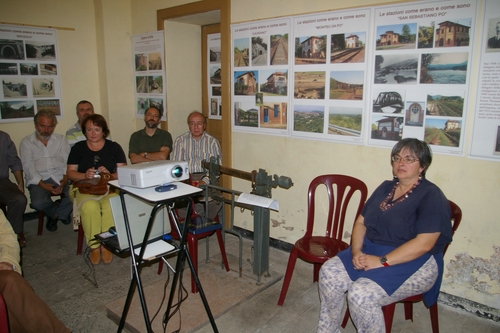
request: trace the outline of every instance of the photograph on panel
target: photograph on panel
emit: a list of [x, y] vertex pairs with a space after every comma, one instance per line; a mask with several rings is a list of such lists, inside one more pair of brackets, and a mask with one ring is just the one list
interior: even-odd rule
[[36, 97], [55, 97], [55, 92], [54, 79], [42, 78], [33, 78], [32, 80], [33, 96]]
[[241, 39], [236, 39], [233, 41], [234, 45], [233, 47], [234, 55], [234, 67], [245, 67], [249, 66], [249, 38], [239, 38]]
[[496, 18], [494, 18], [489, 20], [488, 31], [487, 49], [485, 50], [488, 52], [499, 52], [500, 50], [500, 17]]
[[330, 89], [329, 98], [335, 100], [363, 100], [364, 82], [364, 71], [330, 71]]
[[27, 101], [3, 101], [0, 105], [0, 111], [1, 119], [29, 118], [34, 117], [34, 105], [33, 101], [29, 100]]
[[38, 67], [36, 63], [20, 63], [20, 67], [21, 75], [37, 75], [39, 74]]
[[414, 49], [416, 48], [417, 30], [417, 23], [407, 23], [405, 24], [398, 24], [383, 26], [378, 26], [376, 32], [377, 30], [376, 50], [391, 50]]
[[404, 117], [388, 116], [372, 116], [371, 133], [371, 138], [374, 139], [387, 140], [394, 141], [398, 141], [402, 139], [403, 131]]
[[374, 84], [417, 84], [418, 59], [418, 54], [398, 54], [394, 55], [384, 54], [384, 55], [375, 55], [375, 67]]
[[366, 32], [351, 32], [347, 33], [335, 34], [331, 35], [330, 46], [331, 50], [330, 57], [331, 63], [361, 63], [365, 61]]
[[166, 112], [163, 99], [164, 98], [149, 98], [148, 101], [149, 107], [154, 107], [161, 111], [161, 114], [163, 114], [165, 118]]
[[271, 46], [270, 55], [270, 65], [288, 65], [288, 34], [276, 34], [270, 36], [270, 42]]
[[12, 98], [27, 97], [27, 84], [25, 78], [13, 77], [4, 77], [2, 80], [4, 98], [9, 99], [7, 98]]
[[325, 99], [325, 71], [312, 71], [310, 72], [294, 72], [294, 98], [299, 99]]
[[159, 52], [154, 52], [156, 53], [151, 53], [148, 55], [148, 59], [149, 71], [162, 70], [162, 62], [161, 53]]
[[36, 100], [36, 109], [38, 113], [42, 110], [48, 110], [52, 112], [57, 116], [61, 116], [62, 115], [61, 111], [60, 100], [58, 99], [45, 99], [41, 100]]
[[253, 103], [247, 102], [234, 102], [234, 116], [235, 126], [254, 127], [259, 127], [259, 110], [257, 106]]
[[325, 106], [321, 105], [299, 105], [295, 104], [294, 107], [294, 119], [293, 117], [294, 126], [293, 130], [295, 131], [315, 133], [323, 133], [324, 124], [324, 120]]
[[234, 71], [234, 95], [255, 95], [258, 91], [258, 71]]
[[24, 45], [22, 40], [4, 39], [0, 39], [0, 59], [25, 60]]
[[220, 45], [214, 46], [216, 45], [213, 45], [209, 47], [209, 59], [210, 63], [221, 63], [221, 52]]
[[259, 89], [261, 93], [266, 96], [287, 96], [288, 88], [288, 70], [286, 69], [264, 70], [260, 71]]
[[430, 145], [443, 146], [454, 147], [458, 147], [460, 142], [460, 138], [462, 125], [462, 121], [460, 120], [444, 118], [433, 118], [427, 117], [425, 121], [425, 128], [424, 141]]
[[265, 101], [260, 107], [259, 114], [260, 112], [260, 127], [264, 128], [279, 129], [287, 129], [287, 102], [271, 102]]
[[137, 98], [136, 105], [136, 115], [144, 115], [146, 110], [149, 108], [149, 101], [147, 98], [143, 98], [139, 97], [141, 98]]
[[435, 21], [431, 21], [429, 22], [419, 23], [418, 32], [418, 37], [417, 46], [419, 49], [426, 48], [432, 48], [434, 44], [434, 35]]
[[267, 65], [268, 51], [268, 45], [267, 40], [262, 38], [263, 37], [253, 37], [251, 38], [252, 46], [252, 66], [263, 66]]
[[219, 65], [211, 66], [210, 67], [210, 84], [221, 84], [221, 68], [220, 63]]
[[55, 49], [55, 45], [50, 42], [45, 42], [31, 41], [26, 43], [26, 59], [37, 59], [41, 60], [52, 59], [56, 59]]
[[465, 19], [461, 19], [450, 21], [437, 22], [435, 44], [435, 48], [446, 47], [452, 47], [469, 46], [470, 42], [470, 33], [472, 18], [467, 18]]
[[0, 63], [0, 75], [19, 75], [18, 66], [17, 68], [17, 63]]
[[454, 53], [434, 53], [422, 54], [421, 57], [420, 84], [466, 84], [468, 61], [469, 54], [466, 52], [456, 52]]
[[372, 111], [377, 113], [400, 114], [404, 108], [404, 100], [405, 90], [397, 91], [391, 90], [383, 91], [374, 91], [373, 98]]
[[406, 101], [405, 120], [405, 125], [407, 126], [422, 127], [424, 122], [425, 108], [425, 101]]
[[146, 54], [135, 54], [135, 70], [138, 71], [147, 71], [147, 67], [148, 59]]
[[314, 64], [326, 64], [326, 46], [327, 44], [326, 39], [327, 35], [321, 35], [317, 36], [313, 36], [295, 37], [295, 65]]
[[464, 97], [465, 93], [464, 91], [448, 92], [449, 91], [443, 92], [433, 90], [428, 92], [427, 96], [426, 111], [426, 115], [433, 116], [458, 117], [462, 117], [464, 112]]
[[348, 136], [354, 136], [359, 137], [361, 136], [362, 124], [363, 108], [351, 107], [344, 107], [330, 106], [329, 109], [328, 130], [328, 134]]
[[147, 81], [148, 83], [147, 76], [136, 76], [136, 92], [139, 93], [148, 93], [148, 86]]
[[148, 76], [148, 89], [150, 94], [162, 94], [163, 90], [163, 76], [159, 75], [160, 76]]

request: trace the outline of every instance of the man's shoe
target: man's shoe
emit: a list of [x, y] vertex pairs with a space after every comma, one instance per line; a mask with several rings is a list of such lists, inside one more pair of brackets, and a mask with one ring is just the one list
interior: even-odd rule
[[51, 232], [53, 232], [57, 230], [57, 219], [54, 219], [49, 216], [47, 216], [47, 218], [46, 229]]
[[61, 219], [59, 220], [65, 225], [67, 225], [71, 223], [71, 220], [69, 219], [65, 220]]

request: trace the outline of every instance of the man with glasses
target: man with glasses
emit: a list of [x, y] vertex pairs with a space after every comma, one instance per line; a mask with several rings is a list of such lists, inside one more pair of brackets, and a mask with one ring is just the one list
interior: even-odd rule
[[[20, 144], [20, 157], [22, 162], [26, 180], [26, 184], [30, 193], [31, 201], [30, 206], [38, 211], [43, 211], [47, 216], [47, 221], [46, 226], [47, 230], [52, 232], [57, 230], [57, 222], [59, 218], [63, 224], [67, 224], [71, 223], [72, 204], [69, 198], [69, 190], [68, 179], [66, 174], [67, 164], [66, 165], [70, 149], [67, 139], [61, 134], [53, 133], [57, 123], [57, 119], [51, 111], [42, 109], [34, 116], [35, 132], [23, 138]], [[55, 202], [51, 198], [52, 195], [60, 195], [62, 200]]]
[[[222, 156], [220, 144], [217, 139], [205, 132], [206, 126], [206, 119], [204, 115], [196, 110], [189, 114], [187, 121], [189, 127], [189, 131], [175, 139], [173, 150], [173, 160], [180, 161], [187, 161], [191, 178], [191, 184], [197, 186], [209, 184], [209, 178], [202, 165], [203, 160], [209, 161], [211, 156], [218, 159], [218, 163], [222, 165]], [[221, 207], [219, 202], [211, 201], [209, 205], [209, 218], [214, 219]]]
[[132, 164], [147, 162], [158, 160], [168, 160], [172, 149], [172, 137], [169, 132], [158, 128], [162, 117], [162, 111], [161, 111], [155, 107], [151, 107], [146, 110], [144, 116], [145, 128], [134, 133], [132, 135], [129, 142], [129, 157]]
[[202, 177], [199, 178], [199, 185], [209, 184], [208, 175], [204, 174], [204, 169], [201, 164], [203, 160], [209, 161], [211, 156], [218, 158], [220, 164], [222, 164], [222, 156], [220, 144], [217, 139], [205, 132], [206, 126], [206, 119], [204, 115], [197, 111], [193, 111], [188, 117], [189, 132], [177, 137], [174, 143], [173, 154], [173, 160], [180, 161], [187, 161], [188, 163], [190, 173], [194, 176], [197, 174], [203, 173]]

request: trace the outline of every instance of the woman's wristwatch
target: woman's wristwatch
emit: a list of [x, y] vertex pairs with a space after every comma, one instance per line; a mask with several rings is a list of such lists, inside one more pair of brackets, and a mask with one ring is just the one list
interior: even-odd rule
[[379, 258], [380, 259], [380, 263], [384, 266], [386, 267], [390, 266], [387, 262], [387, 258], [385, 255]]

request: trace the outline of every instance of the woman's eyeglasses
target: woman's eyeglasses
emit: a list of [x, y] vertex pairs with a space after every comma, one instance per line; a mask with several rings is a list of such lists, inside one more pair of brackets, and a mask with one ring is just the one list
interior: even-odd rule
[[419, 159], [412, 156], [408, 156], [402, 157], [399, 155], [393, 155], [391, 158], [392, 161], [397, 163], [402, 162], [405, 164], [411, 164], [418, 160]]

